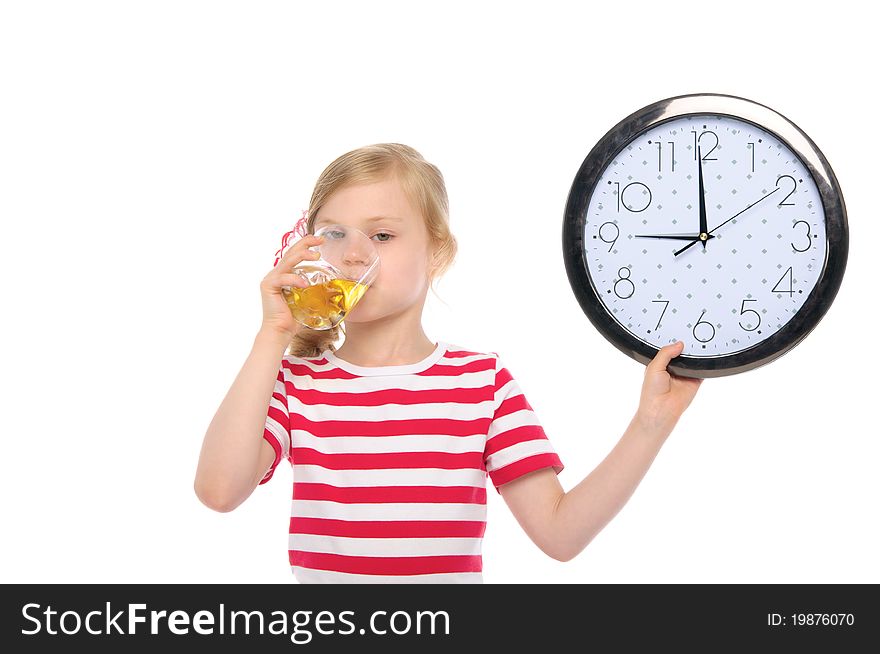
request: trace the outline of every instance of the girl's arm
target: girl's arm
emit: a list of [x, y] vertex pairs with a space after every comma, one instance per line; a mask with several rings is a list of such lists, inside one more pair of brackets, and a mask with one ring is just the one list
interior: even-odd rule
[[575, 487], [566, 493], [562, 488], [554, 471], [546, 468], [532, 472], [499, 487], [499, 491], [522, 527], [539, 548], [554, 559], [567, 561], [577, 556], [620, 510], [630, 498], [680, 417], [692, 400], [703, 379], [672, 377], [665, 369], [670, 359], [681, 351], [680, 342], [661, 349], [647, 367], [638, 410], [618, 443], [599, 465]]
[[204, 437], [194, 484], [195, 491], [199, 499], [208, 507], [221, 512], [231, 511], [249, 497], [274, 460], [275, 453], [271, 445], [263, 437], [266, 416], [284, 351], [290, 339], [274, 331], [260, 329], [256, 337], [250, 353], [212, 420]]

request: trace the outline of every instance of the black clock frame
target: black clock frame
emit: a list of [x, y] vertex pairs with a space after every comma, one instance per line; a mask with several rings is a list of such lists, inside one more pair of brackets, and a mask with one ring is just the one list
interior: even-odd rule
[[666, 366], [670, 373], [685, 377], [706, 378], [733, 375], [760, 367], [782, 356], [805, 338], [827, 312], [841, 285], [848, 254], [848, 224], [845, 205], [839, 184], [827, 160], [813, 141], [791, 121], [771, 108], [737, 96], [702, 93], [668, 98], [644, 107], [622, 120], [604, 135], [585, 158], [572, 183], [565, 209], [562, 234], [563, 258], [570, 285], [582, 309], [598, 331], [618, 349], [646, 366], [654, 357], [659, 349], [633, 336], [614, 319], [604, 306], [587, 268], [584, 228], [591, 197], [603, 172], [613, 159], [638, 135], [660, 124], [688, 115], [706, 115], [727, 116], [748, 122], [773, 134], [788, 146], [809, 171], [819, 191], [825, 214], [826, 258], [816, 285], [798, 312], [778, 331], [758, 344], [733, 354], [710, 357], [677, 356]]

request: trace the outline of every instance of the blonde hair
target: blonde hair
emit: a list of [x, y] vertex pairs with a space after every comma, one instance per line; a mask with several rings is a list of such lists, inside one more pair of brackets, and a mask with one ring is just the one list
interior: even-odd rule
[[[410, 203], [419, 210], [424, 219], [430, 241], [429, 248], [434, 253], [427, 276], [433, 292], [433, 281], [441, 276], [451, 267], [457, 252], [457, 243], [449, 227], [448, 197], [443, 177], [439, 169], [427, 161], [412, 147], [397, 143], [381, 143], [358, 148], [340, 156], [325, 168], [316, 182], [307, 212], [306, 233], [313, 234], [315, 222], [322, 207], [335, 192], [347, 186], [380, 182], [394, 177], [399, 181]], [[302, 358], [319, 356], [326, 348], [335, 351], [340, 329], [345, 333], [343, 323], [327, 331], [303, 328], [294, 336], [285, 353]]]

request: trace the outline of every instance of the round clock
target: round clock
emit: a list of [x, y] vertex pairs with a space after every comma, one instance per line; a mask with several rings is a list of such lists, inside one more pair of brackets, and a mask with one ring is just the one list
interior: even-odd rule
[[768, 107], [742, 98], [717, 94], [696, 94], [668, 98], [645, 107], [616, 124], [592, 149], [577, 172], [566, 202], [563, 230], [563, 254], [569, 282], [582, 309], [599, 332], [619, 350], [647, 365], [661, 347], [682, 339], [686, 347], [666, 368], [679, 376], [706, 378], [740, 373], [767, 364], [794, 347], [816, 326], [831, 304], [841, 284], [848, 254], [848, 227], [844, 201], [834, 172], [814, 142], [791, 121]]

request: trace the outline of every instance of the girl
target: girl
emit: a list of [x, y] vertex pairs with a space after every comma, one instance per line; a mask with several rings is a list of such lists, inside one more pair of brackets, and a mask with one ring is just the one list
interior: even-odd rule
[[[289, 563], [297, 582], [482, 583], [481, 545], [486, 523], [486, 479], [487, 475], [529, 537], [547, 555], [562, 562], [574, 558], [624, 506], [702, 382], [670, 376], [665, 367], [681, 350], [682, 341], [662, 348], [646, 368], [638, 409], [621, 439], [605, 459], [574, 488], [565, 493], [556, 476], [564, 467], [514, 378], [496, 352], [487, 353], [428, 338], [420, 321], [428, 286], [452, 264], [458, 246], [449, 229], [447, 196], [441, 172], [412, 148], [399, 144], [376, 144], [344, 154], [329, 165], [319, 177], [307, 211], [295, 230], [302, 238], [288, 249], [260, 283], [264, 318], [249, 355], [205, 433], [195, 480], [195, 493], [204, 504], [217, 511], [231, 511], [271, 478], [282, 458], [293, 466], [293, 495], [289, 528]], [[316, 228], [330, 222], [356, 227], [374, 238], [381, 259], [378, 274], [370, 288], [345, 318], [344, 342], [337, 350], [338, 327], [325, 332], [303, 328], [292, 318], [280, 288], [307, 285], [290, 270], [302, 260], [318, 258]]]

